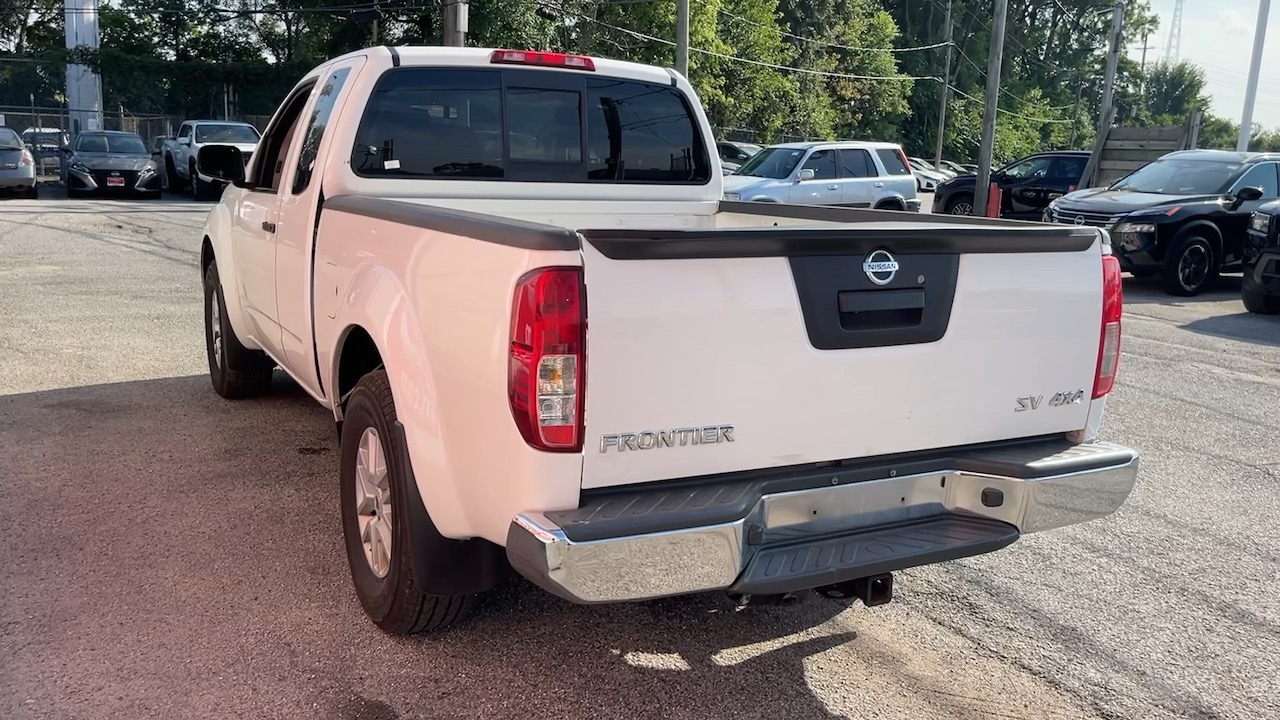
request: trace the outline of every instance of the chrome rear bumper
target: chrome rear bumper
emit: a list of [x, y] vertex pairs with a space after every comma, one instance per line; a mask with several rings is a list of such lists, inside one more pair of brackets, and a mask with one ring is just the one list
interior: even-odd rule
[[511, 566], [538, 585], [571, 601], [584, 604], [630, 601], [724, 589], [746, 594], [796, 591], [901, 569], [985, 553], [1011, 544], [1022, 534], [1048, 530], [1108, 516], [1124, 504], [1136, 483], [1140, 453], [1108, 442], [1072, 446], [1058, 440], [980, 449], [926, 461], [911, 459], [877, 465], [812, 468], [726, 482], [636, 491], [597, 498], [574, 511], [518, 514], [510, 525], [506, 549]]

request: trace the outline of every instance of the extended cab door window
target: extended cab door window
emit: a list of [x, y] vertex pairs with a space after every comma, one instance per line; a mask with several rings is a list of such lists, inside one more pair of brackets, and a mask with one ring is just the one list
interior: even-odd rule
[[296, 195], [306, 190], [312, 177], [319, 148], [336, 101], [339, 96], [351, 69], [346, 66], [331, 73], [320, 90], [303, 137], [303, 142], [293, 182], [292, 193]]

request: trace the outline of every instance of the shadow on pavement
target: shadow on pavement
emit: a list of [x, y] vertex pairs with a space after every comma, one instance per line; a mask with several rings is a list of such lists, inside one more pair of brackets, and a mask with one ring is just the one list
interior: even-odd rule
[[1223, 275], [1212, 288], [1198, 296], [1190, 297], [1183, 297], [1167, 294], [1160, 286], [1158, 280], [1133, 278], [1127, 277], [1124, 281], [1124, 301], [1126, 305], [1131, 304], [1143, 305], [1148, 304], [1180, 306], [1229, 300], [1239, 302], [1241, 279], [1240, 275]]
[[336, 444], [331, 416], [278, 371], [274, 397], [233, 402], [215, 396], [205, 375], [70, 388], [0, 397], [0, 527], [22, 529], [0, 535], [0, 637], [1, 717], [183, 717], [430, 718], [498, 717], [516, 713], [555, 718], [836, 718], [808, 687], [806, 660], [855, 638], [854, 633], [819, 627], [849, 606], [810, 594], [798, 606], [752, 607], [736, 613], [715, 594], [615, 606], [575, 607], [517, 578], [482, 599], [472, 617], [444, 634], [411, 638], [387, 637], [366, 620], [350, 587], [336, 496]]

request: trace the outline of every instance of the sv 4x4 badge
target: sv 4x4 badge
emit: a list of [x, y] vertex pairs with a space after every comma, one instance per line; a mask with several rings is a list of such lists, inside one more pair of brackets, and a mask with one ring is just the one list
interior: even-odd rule
[[[1082, 388], [1074, 391], [1059, 391], [1052, 396], [1049, 401], [1049, 407], [1058, 407], [1082, 402], [1084, 392]], [[1013, 411], [1020, 412], [1038, 409], [1043, 402], [1044, 396], [1040, 395], [1033, 396], [1029, 395], [1016, 398], [1017, 406]]]

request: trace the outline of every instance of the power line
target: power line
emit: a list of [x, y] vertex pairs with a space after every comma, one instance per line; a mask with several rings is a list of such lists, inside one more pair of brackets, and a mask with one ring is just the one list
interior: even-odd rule
[[783, 30], [776, 25], [771, 25], [757, 22], [730, 12], [718, 7], [717, 11], [724, 15], [749, 25], [771, 30], [783, 36], [810, 43], [856, 52], [870, 52], [903, 53], [941, 48], [954, 43], [944, 42], [921, 46], [902, 48], [873, 48], [848, 46], [801, 36]]

